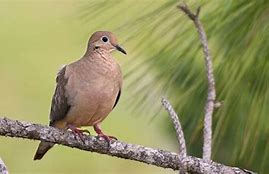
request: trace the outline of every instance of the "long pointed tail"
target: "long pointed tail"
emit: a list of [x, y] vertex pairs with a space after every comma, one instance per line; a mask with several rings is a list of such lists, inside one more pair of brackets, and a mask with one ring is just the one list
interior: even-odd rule
[[42, 159], [43, 155], [44, 156], [47, 151], [53, 147], [54, 143], [47, 142], [43, 142], [41, 141], [38, 147], [34, 157], [34, 160], [38, 160]]

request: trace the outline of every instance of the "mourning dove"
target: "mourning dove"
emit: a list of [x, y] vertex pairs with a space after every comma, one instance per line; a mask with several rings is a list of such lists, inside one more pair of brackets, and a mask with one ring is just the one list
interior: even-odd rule
[[[84, 130], [77, 129], [83, 126], [93, 126], [98, 136], [108, 140], [113, 136], [108, 136], [103, 133], [99, 124], [103, 121], [116, 105], [120, 97], [122, 84], [122, 75], [120, 67], [116, 60], [112, 57], [111, 52], [117, 50], [125, 54], [126, 54], [125, 50], [118, 45], [117, 39], [113, 33], [106, 31], [98, 31], [93, 33], [89, 40], [87, 50], [84, 56], [80, 59], [72, 63], [65, 66], [58, 72], [56, 80], [57, 83], [51, 106], [50, 117], [50, 126], [62, 129], [70, 129], [76, 133], [81, 134]], [[46, 142], [41, 141], [33, 160], [38, 160], [42, 158], [47, 151], [55, 144]]]

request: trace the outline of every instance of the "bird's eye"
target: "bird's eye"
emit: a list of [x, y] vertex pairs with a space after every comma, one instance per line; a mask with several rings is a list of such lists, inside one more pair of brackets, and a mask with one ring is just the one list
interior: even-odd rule
[[107, 36], [104, 36], [100, 39], [104, 42], [108, 42], [109, 40]]

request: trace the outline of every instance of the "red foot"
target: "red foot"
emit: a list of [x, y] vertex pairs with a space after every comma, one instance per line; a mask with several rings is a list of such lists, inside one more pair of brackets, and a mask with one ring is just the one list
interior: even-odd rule
[[103, 138], [107, 141], [108, 145], [108, 149], [110, 145], [110, 140], [112, 139], [117, 140], [117, 138], [113, 136], [105, 135], [102, 131], [99, 124], [95, 124], [97, 125], [94, 125], [94, 129], [97, 134], [97, 137], [99, 137]]
[[86, 130], [79, 129], [72, 125], [68, 125], [68, 128], [74, 133], [79, 136], [80, 139], [85, 143], [83, 136], [84, 131], [85, 132], [89, 134], [90, 136], [90, 132], [89, 131], [85, 129]]
[[113, 136], [106, 135], [102, 133], [101, 133], [96, 136], [99, 137], [106, 139], [104, 140], [109, 141], [112, 139], [117, 140], [117, 138]]

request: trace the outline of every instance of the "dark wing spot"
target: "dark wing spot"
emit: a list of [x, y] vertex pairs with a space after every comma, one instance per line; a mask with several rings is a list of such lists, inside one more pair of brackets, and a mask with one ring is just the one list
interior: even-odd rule
[[117, 104], [120, 98], [121, 94], [121, 89], [120, 89], [117, 96], [115, 103], [113, 107], [114, 108]]

